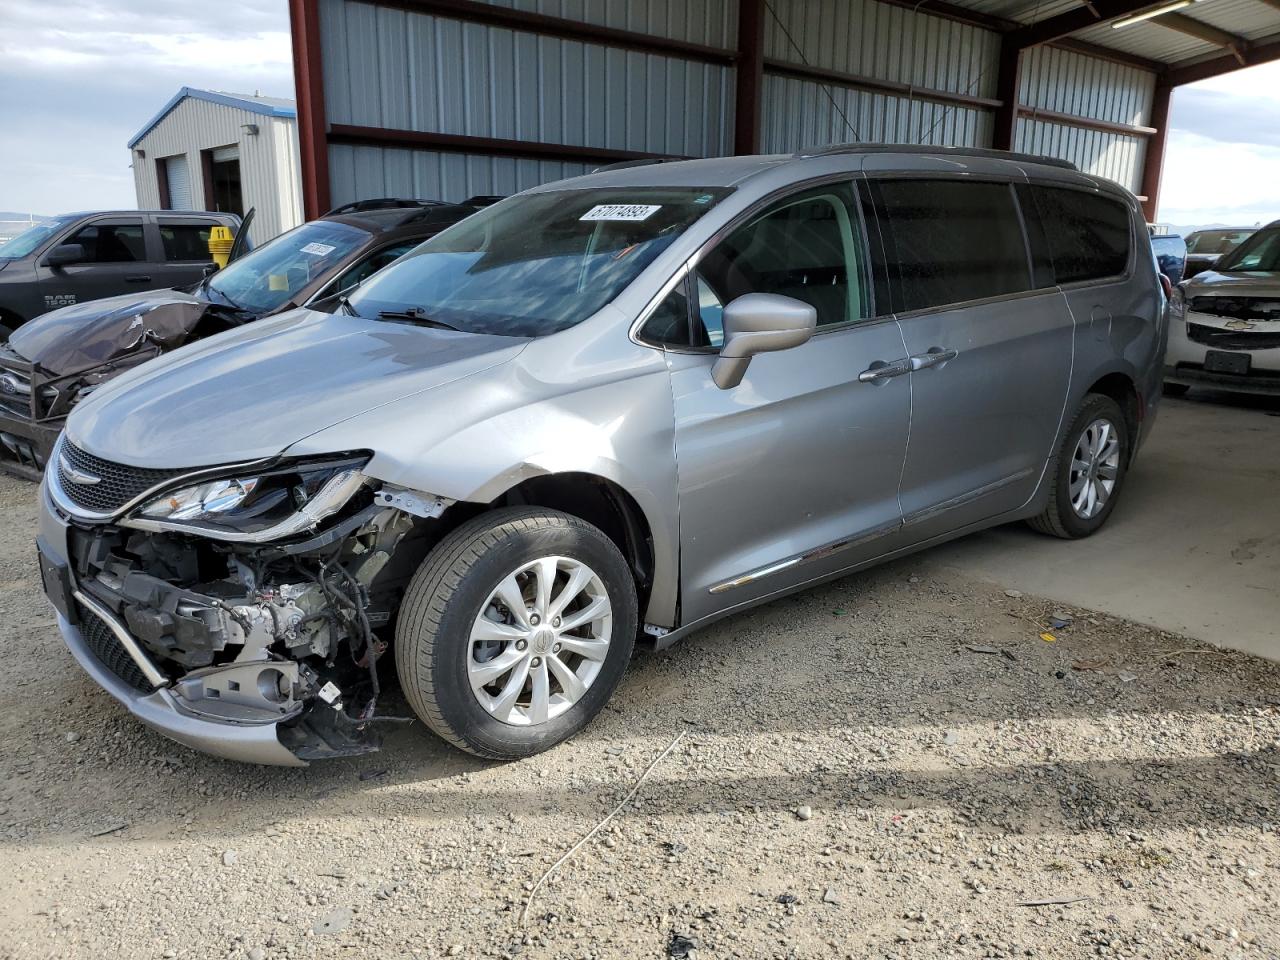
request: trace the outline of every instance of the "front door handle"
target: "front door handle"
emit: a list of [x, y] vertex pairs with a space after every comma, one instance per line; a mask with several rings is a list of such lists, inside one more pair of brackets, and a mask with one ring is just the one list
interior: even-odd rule
[[149, 282], [152, 280], [151, 276], [145, 275], [131, 275], [125, 277], [126, 282], [134, 283], [137, 282]]
[[878, 360], [871, 363], [868, 368], [858, 375], [858, 382], [878, 385], [883, 385], [887, 380], [910, 372], [911, 368], [910, 359], [902, 359], [889, 362]]
[[930, 348], [926, 353], [910, 356], [910, 366], [913, 371], [922, 370], [941, 366], [958, 356], [958, 351], [934, 346]]

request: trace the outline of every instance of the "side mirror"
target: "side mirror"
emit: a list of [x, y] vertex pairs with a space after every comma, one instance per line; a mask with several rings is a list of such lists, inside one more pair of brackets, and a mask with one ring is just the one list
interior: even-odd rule
[[203, 265], [202, 270], [202, 278], [207, 278], [211, 276], [219, 270], [219, 267], [217, 263], [212, 261]]
[[817, 312], [813, 306], [796, 299], [775, 294], [752, 293], [739, 296], [725, 307], [722, 314], [724, 343], [712, 370], [712, 381], [721, 389], [731, 389], [741, 382], [752, 356], [759, 353], [785, 350], [808, 342], [817, 326]]
[[53, 267], [84, 262], [86, 257], [83, 245], [76, 243], [66, 243], [53, 247], [44, 258], [44, 264]]

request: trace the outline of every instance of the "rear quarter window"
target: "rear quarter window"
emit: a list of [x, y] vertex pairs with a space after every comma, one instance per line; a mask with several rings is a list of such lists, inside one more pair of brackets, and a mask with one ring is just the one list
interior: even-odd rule
[[1109, 197], [1080, 190], [1034, 185], [1030, 188], [1039, 212], [1057, 284], [1066, 284], [1121, 276], [1128, 271], [1132, 228], [1129, 210], [1121, 203]]

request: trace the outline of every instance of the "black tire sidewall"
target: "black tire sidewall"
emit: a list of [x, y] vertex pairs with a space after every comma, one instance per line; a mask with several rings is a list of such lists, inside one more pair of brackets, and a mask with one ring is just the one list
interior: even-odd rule
[[[1072, 537], [1085, 537], [1097, 531], [1107, 520], [1115, 508], [1124, 487], [1130, 456], [1130, 440], [1128, 424], [1119, 405], [1109, 397], [1094, 393], [1086, 400], [1072, 424], [1059, 454], [1057, 476], [1055, 480], [1059, 521]], [[1120, 438], [1120, 459], [1115, 486], [1107, 502], [1098, 514], [1088, 519], [1081, 518], [1072, 507], [1069, 487], [1071, 467], [1074, 452], [1082, 434], [1091, 423], [1100, 418], [1108, 419]]]
[[[576, 733], [596, 715], [611, 696], [631, 658], [637, 629], [637, 607], [633, 580], [623, 558], [603, 534], [569, 523], [534, 530], [512, 532], [472, 564], [445, 606], [435, 643], [436, 653], [433, 664], [436, 703], [447, 723], [472, 745], [490, 753], [508, 757], [536, 754]], [[536, 727], [517, 727], [495, 719], [480, 705], [471, 689], [467, 672], [471, 627], [496, 584], [525, 563], [551, 555], [567, 556], [585, 563], [599, 575], [609, 595], [613, 616], [610, 646], [603, 667], [580, 701], [562, 715]]]

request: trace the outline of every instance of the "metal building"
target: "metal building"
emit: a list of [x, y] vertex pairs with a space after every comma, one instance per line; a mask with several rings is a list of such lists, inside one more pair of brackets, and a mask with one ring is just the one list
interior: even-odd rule
[[244, 214], [252, 207], [256, 210], [249, 237], [258, 244], [302, 222], [303, 217], [296, 110], [293, 101], [263, 96], [219, 92], [183, 87], [130, 141], [138, 206], [142, 209], [210, 210]]
[[1072, 160], [1083, 170], [1113, 178], [1144, 198], [1149, 219], [1155, 216], [1171, 90], [1179, 85], [1280, 58], [1280, 0], [591, 0], [290, 0], [305, 207], [309, 217], [348, 200], [391, 195], [457, 200], [478, 193], [508, 193], [551, 179], [578, 174], [604, 162], [643, 157], [794, 151], [813, 144], [859, 141], [972, 145], [1025, 151]]

